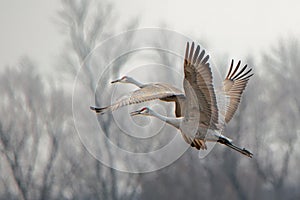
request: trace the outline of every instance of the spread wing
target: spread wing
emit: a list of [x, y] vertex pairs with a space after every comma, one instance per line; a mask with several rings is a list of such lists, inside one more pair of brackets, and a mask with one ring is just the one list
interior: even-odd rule
[[248, 71], [244, 72], [247, 68], [246, 64], [242, 69], [238, 71], [239, 67], [240, 67], [241, 61], [238, 62], [237, 66], [236, 66], [233, 71], [233, 66], [234, 60], [232, 60], [230, 68], [228, 73], [224, 81], [223, 82], [223, 89], [225, 93], [226, 96], [229, 97], [229, 104], [226, 106], [225, 121], [227, 123], [231, 120], [237, 109], [243, 92], [247, 84], [249, 79], [253, 74], [248, 74], [252, 71], [251, 67]]
[[180, 91], [166, 84], [158, 83], [156, 84], [150, 84], [140, 89], [136, 90], [133, 92], [128, 96], [119, 100], [115, 103], [109, 106], [100, 108], [100, 107], [89, 106], [91, 107], [89, 108], [97, 113], [102, 114], [103, 114], [108, 111], [112, 111], [116, 110], [121, 107], [133, 104], [137, 104], [140, 103], [157, 99], [176, 98], [180, 97], [184, 97], [184, 94], [180, 93], [177, 92]]
[[[185, 76], [184, 87], [186, 94], [187, 100], [194, 97], [189, 96], [187, 92], [189, 85], [191, 86], [195, 93], [197, 97], [199, 106], [200, 116], [200, 123], [205, 125], [209, 128], [216, 128], [216, 124], [218, 123], [218, 110], [217, 105], [216, 98], [212, 82], [213, 78], [212, 77], [212, 73], [208, 61], [210, 56], [206, 55], [205, 57], [205, 49], [200, 52], [200, 48], [199, 44], [194, 52], [194, 41], [191, 45], [191, 48], [189, 48], [189, 43], [187, 43], [184, 64], [184, 72]], [[188, 85], [186, 81], [189, 83]]]

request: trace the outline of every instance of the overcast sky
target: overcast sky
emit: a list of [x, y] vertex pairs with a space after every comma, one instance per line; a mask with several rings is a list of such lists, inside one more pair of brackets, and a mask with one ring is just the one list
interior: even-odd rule
[[[294, 0], [281, 0], [277, 1], [273, 0], [254, 0], [250, 1], [236, 0], [208, 0], [204, 1], [198, 0], [187, 0], [183, 1], [177, 0], [153, 0], [149, 1], [133, 0], [113, 0], [115, 5], [116, 13], [119, 13], [121, 22], [130, 20], [132, 17], [139, 16], [140, 20], [140, 27], [158, 27], [163, 23], [169, 28], [187, 35], [207, 40], [209, 44], [209, 50], [218, 53], [228, 53], [236, 58], [244, 56], [249, 52], [259, 53], [262, 49], [266, 49], [280, 37], [285, 37], [290, 35], [299, 37], [300, 31], [300, 1]], [[55, 24], [56, 13], [60, 8], [60, 0], [43, 1], [39, 0], [28, 0], [24, 1], [12, 0], [8, 1], [0, 0], [0, 23], [1, 27], [0, 48], [0, 62], [1, 68], [7, 64], [15, 64], [22, 55], [27, 55], [34, 59], [38, 64], [48, 67], [56, 62], [52, 61], [58, 55], [63, 43], [63, 37], [59, 32], [57, 23]]]

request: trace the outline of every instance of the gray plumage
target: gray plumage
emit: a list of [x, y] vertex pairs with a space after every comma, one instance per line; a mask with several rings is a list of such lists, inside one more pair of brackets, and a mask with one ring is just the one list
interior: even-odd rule
[[[147, 109], [151, 115], [167, 121], [172, 125], [181, 130], [181, 133], [185, 141], [198, 149], [206, 149], [205, 141], [215, 141], [224, 144], [237, 151], [250, 157], [252, 157], [251, 153], [232, 144], [230, 139], [220, 134], [220, 127], [225, 126], [219, 123], [219, 113], [213, 82], [212, 73], [208, 62], [209, 56], [205, 54], [205, 50], [201, 50], [199, 44], [196, 48], [193, 42], [191, 48], [187, 42], [184, 63], [184, 82], [183, 80], [184, 93], [178, 89], [166, 83], [162, 83], [142, 84], [130, 77], [125, 76], [111, 83], [120, 82], [134, 84], [141, 88], [131, 93], [129, 97], [121, 99], [109, 106], [101, 108], [91, 106], [90, 108], [96, 112], [102, 114], [108, 111], [113, 111], [123, 106], [159, 99], [165, 101], [175, 101], [175, 113], [177, 118], [170, 119], [159, 115], [150, 109]], [[253, 74], [248, 75], [252, 69], [248, 70], [245, 74], [244, 72], [248, 65], [244, 66], [242, 70], [238, 71], [240, 64], [240, 60], [234, 70], [233, 68], [233, 59], [229, 71], [223, 83], [223, 94], [229, 98], [229, 104], [226, 105], [225, 114], [225, 123], [229, 123], [237, 109], [243, 92], [249, 79]], [[133, 115], [137, 114], [141, 114], [141, 110], [133, 112]], [[198, 130], [191, 130], [196, 128]]]
[[[140, 110], [130, 113], [133, 115], [147, 115], [156, 117], [179, 129], [185, 141], [198, 149], [206, 149], [205, 141], [219, 142], [249, 157], [252, 157], [252, 153], [233, 144], [231, 139], [224, 136], [220, 133], [219, 114], [214, 88], [212, 82], [212, 73], [208, 63], [209, 55], [205, 56], [205, 52], [203, 49], [200, 54], [200, 46], [197, 46], [196, 50], [194, 50], [194, 42], [189, 48], [189, 43], [187, 43], [184, 64], [184, 70], [185, 78], [183, 83], [185, 95], [186, 98], [181, 102], [182, 113], [182, 117], [178, 118], [170, 118], [160, 115], [149, 108], [146, 107]], [[232, 62], [229, 72], [224, 81], [223, 93], [230, 98], [229, 105], [226, 106], [225, 117], [226, 124], [229, 122], [236, 110], [240, 100], [241, 95], [251, 75], [246, 76], [252, 69], [243, 74], [243, 72], [247, 66], [244, 67], [241, 71], [237, 72], [240, 62], [239, 63], [232, 73], [233, 61]], [[196, 126], [198, 130], [194, 130]]]

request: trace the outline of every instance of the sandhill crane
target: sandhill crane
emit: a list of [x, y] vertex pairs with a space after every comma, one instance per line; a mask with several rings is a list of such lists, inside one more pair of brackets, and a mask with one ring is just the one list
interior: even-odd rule
[[[212, 83], [212, 74], [209, 65], [206, 60], [201, 60], [200, 46], [198, 46], [194, 52], [194, 42], [189, 49], [189, 43], [187, 43], [184, 65], [184, 71], [185, 75], [184, 88], [186, 97], [183, 108], [187, 108], [183, 111], [183, 116], [178, 118], [171, 118], [160, 115], [149, 108], [145, 107], [140, 110], [132, 112], [131, 115], [140, 115], [153, 116], [164, 121], [180, 130], [183, 137], [187, 143], [194, 145], [197, 149], [201, 148], [205, 148], [205, 141], [213, 141], [221, 143], [249, 157], [252, 157], [252, 153], [233, 144], [231, 139], [224, 136], [220, 133], [220, 128], [223, 124], [219, 125], [218, 117], [219, 113], [214, 90]], [[247, 64], [238, 72], [241, 62], [239, 61], [235, 69], [233, 71], [233, 59], [229, 71], [223, 83], [223, 90], [225, 95], [229, 96], [229, 103], [226, 107], [225, 116], [225, 123], [229, 122], [233, 116], [238, 106], [240, 99], [249, 79], [254, 74], [249, 74], [252, 69], [249, 69], [247, 72], [243, 73], [247, 69]], [[199, 120], [198, 129], [194, 138], [190, 137], [187, 128], [183, 129], [185, 122], [187, 124], [194, 120]], [[185, 106], [193, 101], [194, 96], [190, 95], [188, 84], [190, 84], [196, 94], [199, 104], [198, 108]], [[196, 118], [190, 117], [194, 112], [200, 112], [200, 120]]]
[[[159, 83], [166, 86], [172, 90], [177, 91], [178, 94], [181, 93], [180, 95], [177, 95], [173, 97], [169, 97], [161, 99], [159, 100], [170, 102], [174, 101], [175, 103], [175, 116], [177, 117], [181, 117], [180, 99], [184, 99], [183, 92], [182, 92], [178, 89], [172, 86], [165, 83]], [[118, 83], [125, 83], [132, 84], [140, 88], [149, 87], [153, 87], [153, 85], [152, 83], [144, 84], [140, 82], [129, 76], [124, 76], [121, 78], [110, 82], [113, 84]], [[157, 85], [156, 86], [157, 88]]]
[[131, 94], [130, 94], [129, 98], [124, 98], [119, 100], [115, 103], [109, 106], [101, 108], [92, 106], [90, 106], [90, 109], [95, 111], [95, 112], [99, 114], [103, 114], [108, 111], [113, 111], [118, 109], [119, 108], [127, 105], [141, 103], [141, 102], [159, 99], [163, 101], [171, 102], [175, 102], [175, 113], [176, 117], [180, 117], [181, 116], [181, 112], [180, 103], [183, 99], [185, 99], [184, 93], [175, 87], [166, 83], [155, 83], [143, 84], [130, 77], [124, 75], [121, 79], [115, 80], [110, 83], [115, 83], [119, 82], [124, 83], [130, 83], [135, 85], [139, 87], [141, 89], [136, 90]]
[[[252, 157], [252, 153], [244, 149], [242, 149], [232, 144], [230, 139], [220, 134], [220, 125], [218, 121], [219, 114], [214, 89], [212, 83], [212, 73], [208, 61], [209, 57], [207, 54], [204, 58], [205, 52], [203, 49], [200, 53], [200, 48], [199, 44], [194, 52], [194, 42], [189, 49], [189, 42], [187, 44], [184, 65], [184, 70], [185, 78], [184, 82], [185, 98], [177, 98], [183, 115], [182, 117], [170, 119], [166, 118], [164, 119], [177, 128], [181, 128], [180, 123], [195, 120], [189, 117], [193, 113], [200, 113], [200, 120], [198, 119], [199, 128], [195, 137], [196, 138], [190, 137], [188, 133], [181, 131], [184, 140], [192, 146], [198, 149], [206, 149], [205, 141], [215, 141], [224, 144], [241, 153], [250, 157]], [[243, 73], [247, 67], [246, 64], [243, 69], [237, 72], [240, 65], [240, 61], [232, 73], [233, 61], [232, 62], [228, 74], [223, 83], [224, 92], [230, 99], [225, 112], [225, 122], [228, 123], [232, 117], [236, 110], [240, 101], [241, 95], [246, 86], [249, 79], [253, 74], [249, 74], [251, 69], [244, 73]], [[162, 87], [159, 84], [159, 87], [144, 87], [132, 93], [132, 94], [129, 98], [123, 99], [110, 106], [102, 108], [91, 107], [91, 109], [99, 113], [102, 113], [108, 110], [114, 110], [122, 106], [157, 99], [161, 99], [173, 97], [184, 97], [182, 93], [178, 94], [168, 87]], [[192, 93], [187, 85], [190, 85], [196, 94], [196, 101], [200, 102], [196, 109], [191, 109], [190, 104], [195, 101], [194, 96], [190, 94]], [[159, 117], [148, 109], [143, 109], [154, 116]], [[208, 129], [213, 130], [213, 134], [206, 135]], [[142, 110], [136, 112], [136, 114], [143, 114]]]

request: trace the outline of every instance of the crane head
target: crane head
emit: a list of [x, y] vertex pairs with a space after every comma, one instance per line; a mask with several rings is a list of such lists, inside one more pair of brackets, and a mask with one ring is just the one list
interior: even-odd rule
[[130, 79], [131, 78], [127, 76], [123, 76], [122, 78], [115, 80], [111, 82], [112, 84], [115, 83], [119, 82], [122, 83], [128, 83]]
[[143, 107], [142, 109], [135, 111], [131, 112], [130, 114], [131, 116], [142, 115], [150, 115], [150, 110], [151, 112], [150, 108], [146, 107]]

